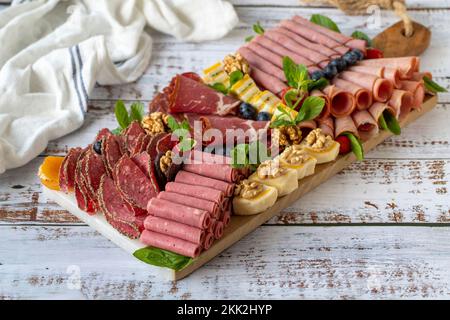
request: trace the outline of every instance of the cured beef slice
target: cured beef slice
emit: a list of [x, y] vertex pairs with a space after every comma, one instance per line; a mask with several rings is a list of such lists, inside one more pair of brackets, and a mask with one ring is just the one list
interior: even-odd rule
[[60, 190], [66, 193], [73, 191], [75, 184], [75, 172], [78, 158], [81, 153], [82, 149], [80, 148], [71, 148], [61, 164], [59, 176], [59, 182]]
[[90, 198], [96, 201], [97, 197], [97, 191], [100, 185], [100, 181], [102, 177], [106, 172], [106, 168], [105, 167], [102, 159], [100, 155], [91, 150], [89, 150], [86, 154], [85, 160], [84, 171], [85, 182]]
[[157, 193], [147, 175], [127, 156], [123, 156], [117, 163], [115, 169], [115, 181], [119, 190], [125, 199], [134, 206], [141, 209], [146, 209], [148, 201], [157, 195]]
[[208, 228], [211, 222], [211, 218], [209, 213], [207, 211], [199, 209], [186, 206], [157, 198], [152, 198], [149, 202], [147, 208], [149, 214], [155, 216], [166, 219], [189, 225], [190, 226], [202, 229]]
[[105, 137], [110, 136], [108, 135], [112, 135], [111, 131], [107, 128], [104, 128], [100, 130], [97, 135], [95, 141], [97, 141], [101, 140]]
[[156, 177], [155, 169], [153, 161], [150, 156], [147, 152], [142, 152], [142, 153], [135, 155], [131, 158], [132, 160], [141, 170], [147, 177], [149, 180], [151, 184], [151, 186], [155, 194], [159, 194], [160, 190]]
[[205, 230], [170, 220], [150, 215], [148, 215], [144, 222], [145, 229], [170, 236], [188, 241], [196, 244], [201, 245], [204, 239], [205, 235]]
[[224, 194], [222, 191], [206, 187], [175, 182], [170, 182], [166, 184], [165, 190], [169, 192], [173, 192], [175, 193], [193, 196], [202, 199], [215, 202], [221, 206], [225, 198], [224, 199]]
[[126, 146], [128, 150], [131, 154], [135, 147], [138, 142], [138, 139], [141, 134], [145, 134], [144, 130], [141, 126], [138, 121], [133, 121], [128, 127], [123, 134], [126, 138], [125, 140], [126, 142]]
[[232, 196], [234, 191], [234, 184], [221, 180], [210, 178], [193, 173], [186, 171], [182, 170], [178, 172], [175, 178], [175, 182], [186, 183], [186, 184], [197, 185], [212, 188], [224, 192], [225, 196], [228, 197]]
[[90, 196], [86, 183], [86, 178], [84, 174], [84, 170], [85, 166], [86, 158], [90, 148], [89, 146], [82, 150], [78, 158], [75, 171], [75, 194], [77, 202], [78, 207], [82, 210], [87, 212], [91, 215], [95, 213], [96, 209], [96, 204], [94, 200]]
[[120, 146], [120, 142], [117, 136], [110, 135], [105, 137], [104, 138], [102, 144], [102, 155], [104, 162], [106, 168], [110, 176], [111, 176], [116, 163], [120, 159], [122, 155], [122, 151]]
[[188, 241], [173, 237], [163, 234], [147, 230], [144, 230], [141, 235], [140, 240], [144, 244], [174, 252], [182, 255], [194, 258], [200, 254], [201, 250], [201, 246], [195, 244]]
[[199, 114], [215, 114], [219, 115], [236, 114], [236, 108], [240, 103], [240, 101], [230, 96], [225, 95], [213, 89], [202, 83], [181, 75], [177, 75], [172, 79], [171, 90], [169, 97], [169, 106], [168, 111], [171, 113], [180, 113], [191, 112]]
[[134, 212], [133, 212], [128, 204], [123, 198], [116, 186], [113, 180], [106, 175], [103, 175], [98, 193], [99, 205], [108, 222], [121, 233], [129, 237], [134, 239], [138, 238], [141, 232], [145, 228], [143, 223], [144, 217], [140, 216], [136, 217]]
[[217, 219], [220, 213], [220, 206], [215, 202], [202, 199], [186, 195], [171, 192], [163, 191], [158, 194], [158, 198], [164, 200], [180, 204], [199, 209], [204, 210], [210, 213], [211, 217]]
[[160, 134], [153, 135], [150, 140], [147, 146], [147, 148], [146, 150], [152, 159], [155, 159], [158, 153], [157, 146], [158, 143], [161, 138], [166, 136], [166, 133], [158, 133]]

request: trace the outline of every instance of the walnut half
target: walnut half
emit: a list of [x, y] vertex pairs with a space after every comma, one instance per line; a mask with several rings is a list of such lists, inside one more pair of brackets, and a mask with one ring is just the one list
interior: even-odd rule
[[150, 135], [154, 135], [159, 133], [163, 133], [167, 131], [167, 129], [168, 115], [161, 112], [154, 112], [144, 117], [141, 123], [142, 126], [146, 133]]

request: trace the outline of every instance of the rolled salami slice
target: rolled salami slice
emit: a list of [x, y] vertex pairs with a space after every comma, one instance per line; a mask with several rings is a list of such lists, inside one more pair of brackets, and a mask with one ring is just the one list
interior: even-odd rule
[[357, 129], [351, 116], [344, 116], [346, 117], [336, 118], [335, 121], [335, 137], [339, 137], [342, 134], [347, 132], [359, 137], [359, 133]]
[[220, 221], [216, 221], [215, 225], [214, 223], [214, 228], [213, 232], [215, 240], [216, 239], [220, 239], [223, 235], [224, 230], [224, 226], [222, 222]]
[[390, 80], [380, 78], [374, 75], [369, 74], [350, 71], [343, 71], [339, 77], [345, 80], [352, 82], [361, 86], [371, 91], [373, 96], [373, 100], [380, 102], [385, 102], [391, 97], [393, 89], [393, 84]]
[[251, 69], [251, 76], [256, 83], [263, 88], [268, 90], [277, 95], [286, 88], [287, 88], [287, 86], [284, 82], [277, 78], [253, 66]]
[[210, 226], [211, 220], [210, 214], [207, 211], [195, 208], [190, 207], [158, 198], [152, 198], [149, 202], [147, 208], [150, 215], [151, 215], [189, 225], [190, 226], [202, 229], [206, 229]]
[[212, 188], [224, 192], [225, 196], [228, 197], [232, 196], [234, 191], [234, 183], [229, 183], [224, 181], [206, 177], [187, 171], [182, 170], [178, 172], [175, 178], [175, 182], [178, 182], [193, 185], [197, 185]]
[[317, 121], [320, 129], [321, 129], [323, 133], [329, 135], [333, 138], [334, 138], [334, 122], [332, 117], [327, 117], [329, 118], [322, 119]]
[[425, 96], [425, 87], [423, 83], [423, 81], [415, 81], [403, 80], [402, 82], [401, 80], [401, 85], [400, 89], [403, 90], [408, 91], [412, 93], [414, 97], [414, 101], [412, 107], [414, 109], [420, 109], [424, 100]]
[[205, 237], [204, 243], [203, 244], [203, 248], [204, 250], [208, 250], [212, 245], [214, 241], [214, 234], [212, 233], [207, 233]]
[[316, 119], [317, 120], [324, 119], [328, 117], [329, 117], [331, 109], [331, 103], [329, 98], [326, 94], [319, 90], [316, 89], [310, 92], [310, 96], [315, 96], [323, 98], [325, 101], [325, 105], [321, 113]]
[[386, 110], [395, 116], [396, 114], [396, 112], [394, 108], [385, 103], [375, 102], [368, 110], [369, 112], [376, 121], [378, 122], [381, 116]]
[[367, 110], [356, 110], [352, 115], [353, 120], [355, 125], [362, 140], [365, 141], [373, 137], [378, 134], [379, 130], [377, 121], [375, 120]]
[[75, 186], [75, 172], [77, 164], [77, 161], [82, 151], [82, 148], [71, 148], [68, 152], [63, 161], [60, 167], [59, 178], [59, 182], [60, 190], [66, 193], [73, 191]]
[[338, 88], [334, 85], [330, 85], [325, 87], [323, 91], [328, 97], [330, 101], [330, 112], [335, 118], [349, 116], [353, 112], [356, 107], [355, 97], [351, 93], [343, 91], [343, 90]]
[[170, 251], [186, 256], [193, 258], [197, 257], [201, 251], [201, 246], [195, 244], [188, 241], [173, 237], [163, 234], [147, 230], [144, 230], [140, 237], [140, 241], [146, 245]]
[[144, 221], [145, 229], [177, 238], [181, 239], [200, 245], [203, 243], [206, 234], [204, 230], [170, 220], [154, 216], [148, 215]]
[[228, 226], [231, 220], [231, 208], [230, 210], [224, 211], [223, 212], [223, 213], [220, 220], [223, 224], [224, 228]]
[[176, 203], [199, 209], [204, 210], [210, 213], [211, 218], [217, 219], [220, 214], [220, 206], [215, 202], [197, 198], [195, 197], [185, 195], [171, 192], [163, 191], [158, 194], [158, 198], [164, 200], [170, 201]]
[[415, 56], [409, 57], [390, 58], [372, 59], [368, 59], [360, 61], [358, 65], [373, 66], [383, 66], [398, 69], [400, 74], [401, 79], [411, 79], [413, 73], [419, 71], [420, 63], [420, 58]]
[[184, 170], [189, 172], [198, 174], [207, 177], [224, 181], [231, 182], [236, 182], [238, 178], [239, 174], [238, 170], [234, 169], [230, 165], [226, 164], [221, 164], [209, 163], [204, 163], [198, 164], [200, 163], [185, 164], [183, 168]]
[[241, 56], [245, 58], [249, 64], [251, 68], [255, 67], [275, 77], [284, 82], [286, 82], [286, 78], [282, 69], [273, 64], [269, 61], [266, 60], [250, 49], [244, 46], [237, 51], [241, 54]]
[[395, 89], [388, 103], [395, 111], [395, 115], [397, 120], [402, 120], [408, 115], [411, 110], [414, 103], [414, 98], [413, 94], [407, 91]]
[[356, 107], [359, 110], [364, 110], [370, 107], [372, 103], [372, 95], [371, 91], [358, 85], [348, 81], [338, 78], [332, 79], [332, 84], [337, 85], [335, 86], [345, 91], [349, 92], [355, 97]]
[[224, 194], [222, 191], [206, 187], [186, 184], [184, 183], [173, 182], [169, 182], [166, 185], [165, 191], [172, 192], [192, 196], [202, 199], [215, 202], [220, 205], [222, 205], [224, 198]]

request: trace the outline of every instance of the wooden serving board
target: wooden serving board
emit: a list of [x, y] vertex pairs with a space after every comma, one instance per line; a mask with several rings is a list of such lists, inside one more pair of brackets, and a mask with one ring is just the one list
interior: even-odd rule
[[[179, 271], [149, 265], [149, 271], [165, 279], [172, 280], [178, 280], [185, 277], [232, 245], [280, 212], [282, 210], [290, 206], [305, 194], [324, 182], [356, 160], [355, 156], [352, 153], [345, 156], [339, 156], [335, 161], [317, 166], [314, 174], [299, 181], [299, 188], [293, 192], [279, 199], [272, 207], [260, 214], [251, 216], [232, 216], [230, 224], [225, 230], [223, 237], [214, 243], [210, 249], [204, 252], [185, 268]], [[51, 190], [44, 187], [46, 195], [51, 199], [96, 230], [114, 243], [128, 252], [132, 255], [137, 250], [145, 246], [137, 240], [132, 240], [122, 235], [111, 226], [109, 225], [104, 216], [99, 214], [91, 216], [77, 207], [75, 197], [71, 194]], [[427, 97], [420, 111], [416, 110], [412, 111], [400, 124], [402, 128], [415, 120], [432, 109], [437, 103], [437, 96]], [[380, 130], [380, 134], [364, 143], [364, 151], [368, 152], [393, 134], [389, 132]]]

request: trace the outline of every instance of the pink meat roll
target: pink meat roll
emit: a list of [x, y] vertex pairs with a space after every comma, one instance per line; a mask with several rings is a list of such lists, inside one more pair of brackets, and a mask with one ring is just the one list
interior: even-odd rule
[[312, 120], [307, 120], [299, 123], [297, 125], [300, 129], [302, 133], [302, 136], [305, 137], [313, 130], [317, 128], [317, 124], [316, 121]]
[[284, 82], [286, 82], [286, 78], [283, 70], [270, 62], [266, 60], [250, 49], [243, 46], [238, 51], [242, 57], [246, 59], [252, 69], [255, 67], [275, 77]]
[[232, 198], [225, 198], [223, 202], [221, 207], [222, 211], [230, 210], [229, 209], [231, 204], [231, 200], [230, 199]]
[[290, 50], [283, 46], [282, 46], [268, 38], [260, 35], [255, 37], [252, 41], [281, 56], [281, 57], [288, 56], [297, 64], [302, 64], [308, 67], [316, 65], [314, 62]]
[[331, 103], [329, 98], [326, 94], [319, 90], [316, 89], [310, 92], [310, 96], [315, 96], [323, 98], [325, 100], [325, 104], [323, 109], [321, 113], [315, 120], [324, 119], [328, 117], [329, 117], [331, 109]]
[[232, 196], [234, 192], [234, 184], [224, 181], [206, 177], [193, 173], [186, 171], [182, 170], [176, 175], [175, 182], [185, 183], [193, 185], [197, 185], [201, 186], [208, 187], [224, 192], [225, 196], [228, 197]]
[[323, 133], [329, 135], [333, 138], [334, 138], [334, 122], [332, 117], [327, 117], [329, 118], [322, 119], [317, 121], [320, 129], [321, 129]]
[[373, 137], [378, 134], [379, 130], [377, 121], [375, 120], [367, 110], [357, 110], [352, 114], [352, 118], [360, 136], [363, 141], [365, 141]]
[[432, 79], [432, 75], [431, 72], [414, 72], [410, 80], [415, 81], [423, 81], [423, 79], [425, 76], [430, 79]]
[[314, 43], [318, 43], [333, 49], [342, 55], [349, 51], [349, 49], [331, 38], [313, 30], [306, 28], [294, 21], [290, 20], [284, 20], [279, 24], [283, 27], [286, 28], [295, 33], [309, 40]]
[[164, 191], [159, 193], [157, 197], [160, 199], [169, 201], [180, 204], [185, 205], [189, 207], [200, 209], [209, 212], [212, 218], [217, 219], [220, 214], [220, 206], [216, 203], [212, 201], [205, 200], [190, 196], [180, 194], [171, 192]]
[[385, 66], [368, 66], [360, 65], [356, 65], [348, 68], [347, 69], [348, 71], [352, 71], [361, 73], [365, 73], [374, 75], [378, 77], [383, 78]]
[[351, 116], [344, 116], [346, 117], [336, 118], [335, 121], [335, 137], [339, 137], [342, 134], [347, 132], [351, 133], [356, 136], [359, 137], [359, 133], [357, 129]]
[[163, 234], [147, 230], [144, 230], [140, 237], [140, 241], [146, 245], [174, 252], [179, 254], [185, 256], [193, 258], [197, 257], [201, 251], [201, 246], [197, 244], [184, 240]]
[[411, 79], [414, 73], [415, 72], [419, 71], [420, 61], [419, 57], [411, 56], [413, 57], [386, 58], [376, 59], [370, 59], [364, 60], [359, 62], [359, 65], [372, 66], [376, 66], [380, 67], [381, 66], [393, 68], [399, 70], [400, 75], [401, 79]]
[[166, 185], [165, 191], [172, 192], [192, 196], [202, 199], [215, 202], [221, 206], [225, 198], [222, 191], [206, 187], [175, 182], [169, 182]]
[[229, 165], [233, 162], [232, 161], [231, 157], [225, 156], [218, 154], [213, 154], [208, 152], [204, 152], [200, 150], [194, 149], [196, 150], [192, 150], [190, 154], [191, 164], [214, 164]]
[[231, 210], [226, 210], [228, 211], [223, 211], [223, 212], [219, 220], [223, 223], [224, 227], [224, 228], [228, 226], [231, 220]]
[[204, 243], [203, 244], [203, 248], [204, 250], [208, 250], [212, 245], [214, 241], [214, 234], [212, 233], [207, 233], [205, 237]]
[[378, 123], [381, 116], [386, 111], [390, 112], [394, 117], [396, 113], [396, 112], [394, 108], [385, 103], [375, 102], [368, 110], [369, 112], [376, 121]]
[[395, 115], [397, 120], [402, 120], [408, 115], [411, 110], [414, 103], [414, 98], [413, 94], [407, 91], [395, 89], [388, 103], [395, 111]]
[[401, 85], [400, 89], [403, 90], [408, 91], [412, 93], [414, 97], [414, 102], [412, 106], [413, 109], [420, 109], [424, 100], [425, 96], [425, 87], [423, 82], [421, 81], [415, 81], [403, 80], [402, 82], [401, 80]]
[[147, 230], [163, 234], [170, 236], [188, 241], [198, 245], [201, 245], [203, 242], [206, 234], [204, 230], [170, 220], [150, 215], [144, 220], [144, 226]]
[[391, 81], [377, 77], [377, 76], [364, 73], [355, 72], [351, 71], [345, 71], [340, 74], [340, 78], [354, 83], [363, 87], [371, 91], [374, 100], [380, 102], [384, 102], [388, 100], [391, 96], [394, 89], [393, 84]]
[[215, 239], [219, 239], [223, 236], [224, 228], [224, 224], [220, 221], [216, 221], [215, 225], [214, 223], [214, 227], [213, 234]]
[[190, 226], [202, 229], [208, 228], [211, 222], [211, 217], [209, 213], [205, 210], [190, 207], [158, 198], [153, 198], [148, 202], [147, 209], [149, 214], [155, 216], [166, 219], [189, 225]]
[[400, 83], [401, 79], [400, 78], [400, 74], [399, 70], [395, 68], [385, 67], [384, 70], [383, 78], [391, 81], [396, 89], [400, 88]]
[[239, 171], [233, 168], [227, 164], [218, 164], [204, 163], [200, 164], [194, 163], [192, 164], [184, 164], [183, 170], [201, 175], [207, 177], [224, 181], [231, 182], [236, 182], [239, 175]]
[[336, 78], [331, 81], [337, 87], [343, 90], [351, 93], [355, 98], [356, 108], [359, 110], [364, 110], [370, 107], [372, 103], [372, 95], [371, 91], [351, 82], [342, 79]]
[[356, 103], [355, 98], [351, 93], [343, 91], [343, 90], [338, 88], [334, 85], [330, 85], [325, 87], [323, 91], [328, 97], [330, 101], [330, 114], [337, 118], [340, 117], [349, 116], [353, 112], [356, 107]]
[[322, 64], [325, 63], [325, 66], [329, 61], [328, 57], [317, 52], [313, 50], [303, 47], [288, 36], [278, 31], [271, 29], [273, 30], [268, 30], [264, 33], [264, 37], [268, 38], [282, 46], [283, 46], [290, 50], [295, 52], [299, 55], [304, 57], [313, 62], [323, 68]]
[[253, 66], [251, 69], [251, 76], [256, 83], [263, 88], [268, 90], [273, 93], [277, 95], [286, 88], [287, 88], [287, 85], [279, 79]]

